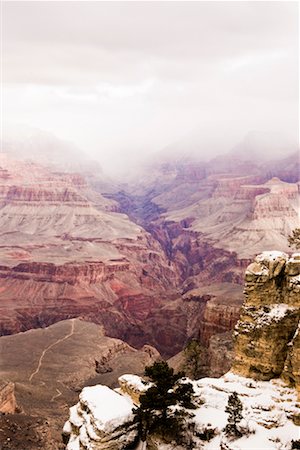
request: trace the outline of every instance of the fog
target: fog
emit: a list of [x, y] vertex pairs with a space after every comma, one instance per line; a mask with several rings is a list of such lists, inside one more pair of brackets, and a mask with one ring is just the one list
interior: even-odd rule
[[278, 134], [294, 143], [298, 141], [298, 6], [295, 2], [28, 2], [7, 1], [2, 3], [2, 44], [3, 54], [2, 113], [2, 139], [6, 140], [16, 136], [22, 130], [44, 130], [72, 143], [101, 164], [110, 173], [126, 170], [141, 159], [158, 152], [191, 151], [205, 158], [227, 151], [241, 141], [250, 130], [272, 134], [275, 142]]

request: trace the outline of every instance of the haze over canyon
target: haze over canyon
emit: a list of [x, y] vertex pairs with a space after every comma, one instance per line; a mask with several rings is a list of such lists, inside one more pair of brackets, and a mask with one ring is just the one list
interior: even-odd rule
[[[66, 406], [74, 403], [77, 389], [96, 380], [113, 386], [117, 376], [127, 371], [142, 373], [145, 365], [161, 355], [177, 367], [184, 365], [184, 348], [193, 338], [199, 342], [202, 354], [200, 374], [220, 376], [230, 368], [233, 358], [231, 331], [238, 320], [243, 299], [244, 270], [254, 256], [267, 248], [289, 252], [287, 237], [299, 224], [299, 157], [292, 147], [289, 156], [267, 161], [254, 155], [259, 136], [252, 133], [238, 146], [226, 155], [204, 162], [191, 157], [156, 159], [140, 171], [135, 183], [114, 183], [94, 164], [83, 164], [72, 172], [73, 157], [57, 159], [54, 165], [51, 152], [47, 163], [47, 152], [40, 152], [41, 162], [35, 162], [23, 151], [20, 157], [13, 144], [0, 154], [1, 201], [0, 218], [1, 231], [0, 304], [1, 354], [2, 361], [1, 378], [15, 383], [16, 402], [28, 414], [35, 414], [53, 421], [50, 442], [57, 442]], [[59, 374], [52, 376], [62, 351], [67, 359], [64, 375], [60, 365]], [[99, 324], [98, 330], [85, 322]], [[76, 378], [72, 368], [71, 361], [76, 367]], [[49, 326], [47, 333], [38, 330]], [[79, 341], [72, 343], [74, 333]], [[20, 354], [26, 357], [22, 364]], [[33, 153], [37, 148], [33, 141]]]

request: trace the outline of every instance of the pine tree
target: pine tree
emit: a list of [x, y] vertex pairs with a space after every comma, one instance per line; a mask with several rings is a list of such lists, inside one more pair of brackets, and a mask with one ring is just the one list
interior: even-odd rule
[[300, 249], [300, 228], [297, 228], [293, 230], [291, 235], [288, 238], [289, 246], [291, 247], [295, 247], [295, 249]]
[[166, 362], [155, 362], [152, 366], [146, 367], [145, 374], [153, 384], [145, 393], [140, 396], [140, 406], [134, 410], [138, 424], [140, 437], [142, 441], [146, 440], [148, 434], [158, 433], [166, 437], [170, 436], [180, 439], [182, 430], [183, 420], [185, 415], [184, 411], [171, 412], [169, 406], [176, 405], [192, 408], [193, 406], [192, 402], [193, 388], [190, 383], [180, 383], [179, 381], [184, 375], [183, 371], [175, 374], [173, 369], [169, 367]]
[[226, 435], [229, 436], [241, 437], [242, 435], [241, 431], [239, 430], [237, 426], [243, 418], [242, 414], [243, 406], [236, 392], [233, 392], [228, 399], [228, 403], [224, 411], [229, 414], [228, 418], [228, 422], [224, 430]]

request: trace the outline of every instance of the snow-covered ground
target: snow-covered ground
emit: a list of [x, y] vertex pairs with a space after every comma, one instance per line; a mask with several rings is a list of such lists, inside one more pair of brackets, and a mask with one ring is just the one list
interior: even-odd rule
[[[297, 406], [297, 395], [295, 389], [289, 388], [279, 379], [264, 382], [242, 377], [230, 372], [219, 379], [205, 378], [192, 383], [197, 396], [201, 397], [204, 403], [194, 412], [195, 416], [196, 428], [200, 433], [207, 429], [215, 429], [215, 437], [208, 442], [203, 442], [203, 449], [208, 450], [228, 449], [233, 450], [291, 450], [291, 441], [300, 439], [300, 428], [293, 423], [292, 419], [293, 415], [300, 414], [300, 410]], [[228, 415], [225, 411], [229, 396], [233, 392], [237, 393], [243, 405], [243, 419], [240, 426], [249, 432], [237, 440], [228, 440], [223, 431], [226, 424]]]

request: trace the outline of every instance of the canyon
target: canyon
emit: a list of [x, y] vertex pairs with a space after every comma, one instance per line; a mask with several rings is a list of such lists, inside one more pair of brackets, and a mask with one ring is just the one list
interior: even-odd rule
[[[146, 344], [154, 345], [166, 358], [178, 353], [192, 339], [198, 339], [206, 348], [213, 337], [233, 329], [238, 319], [242, 300], [242, 288], [244, 272], [252, 257], [258, 252], [275, 246], [283, 251], [288, 251], [287, 237], [298, 224], [299, 210], [299, 183], [295, 182], [294, 165], [296, 155], [268, 165], [248, 162], [231, 155], [206, 163], [183, 159], [166, 163], [156, 162], [142, 172], [133, 189], [130, 184], [111, 187], [110, 192], [104, 192], [104, 185], [95, 181], [96, 177], [69, 172], [23, 159], [16, 159], [4, 152], [0, 156], [0, 334], [5, 335], [47, 326], [61, 320], [79, 317], [102, 325], [109, 336], [119, 338], [138, 348]], [[283, 174], [284, 182], [275, 176]]]
[[23, 413], [0, 417], [3, 433], [0, 437], [6, 449], [22, 449], [22, 438], [12, 445], [11, 436], [24, 426], [28, 429], [28, 449], [43, 448], [50, 450], [64, 448], [61, 439], [62, 420], [70, 406], [76, 402], [78, 391], [85, 386], [100, 383], [115, 388], [118, 376], [125, 372], [143, 373], [144, 367], [162, 356], [176, 368], [185, 368], [185, 346], [194, 340], [200, 343], [203, 358], [201, 362], [203, 376], [221, 376], [231, 368], [234, 357], [232, 331], [239, 319], [243, 300], [244, 272], [257, 252], [275, 247], [284, 252], [289, 252], [287, 237], [299, 223], [299, 182], [295, 175], [295, 156], [268, 165], [268, 171], [263, 164], [232, 160], [232, 156], [208, 163], [183, 159], [166, 163], [156, 163], [142, 171], [134, 185], [127, 183], [112, 186], [92, 172], [73, 173], [61, 167], [34, 162], [1, 152], [0, 157], [0, 314], [1, 382], [10, 389], [7, 403]]
[[[261, 253], [247, 268], [245, 275], [245, 298], [240, 319], [235, 328], [234, 360], [231, 370], [220, 378], [204, 378], [193, 381], [184, 377], [178, 382], [184, 385], [187, 381], [193, 389], [192, 406], [168, 406], [166, 414], [174, 419], [180, 410], [183, 416], [181, 440], [177, 429], [172, 438], [168, 438], [159, 428], [153, 430], [150, 425], [145, 438], [146, 444], [140, 441], [140, 448], [144, 447], [155, 450], [170, 449], [183, 450], [193, 448], [232, 450], [254, 449], [285, 450], [296, 448], [299, 444], [300, 411], [298, 402], [300, 394], [299, 360], [300, 278], [300, 252], [289, 256], [282, 252], [274, 251]], [[125, 374], [119, 378], [119, 387], [113, 391], [103, 386], [85, 387], [79, 396], [79, 402], [70, 408], [69, 417], [64, 427], [64, 433], [67, 439], [67, 450], [77, 450], [89, 448], [100, 450], [113, 448], [121, 450], [137, 441], [138, 429], [131, 408], [139, 404], [141, 395], [151, 388], [152, 383], [136, 375]], [[131, 407], [117, 408], [119, 404], [129, 397]], [[107, 413], [104, 407], [105, 398], [113, 405]], [[234, 396], [238, 399], [239, 405], [235, 402], [229, 410], [230, 401]], [[232, 409], [236, 419], [232, 420]], [[234, 425], [236, 432], [230, 431]]]

